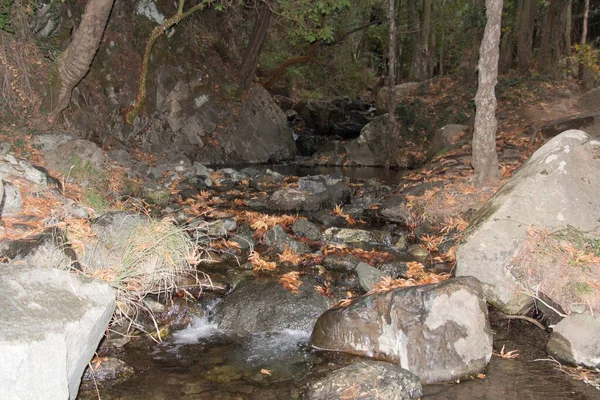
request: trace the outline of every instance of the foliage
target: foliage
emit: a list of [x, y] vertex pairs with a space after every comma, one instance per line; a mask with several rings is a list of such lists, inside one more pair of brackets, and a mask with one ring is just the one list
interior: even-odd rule
[[13, 0], [0, 0], [0, 30], [4, 30], [10, 32], [14, 31], [11, 26], [11, 17], [10, 17]]
[[280, 14], [291, 23], [290, 34], [293, 37], [299, 38], [310, 43], [318, 41], [330, 42], [334, 40], [334, 27], [329, 23], [328, 16], [334, 15], [351, 6], [350, 0], [283, 0], [278, 3], [281, 9]]
[[586, 76], [585, 78], [587, 85], [594, 86], [600, 83], [600, 51], [588, 44], [584, 45], [576, 44], [572, 46], [572, 56], [567, 58], [563, 61], [563, 69], [571, 76], [578, 76], [578, 68], [583, 67]]

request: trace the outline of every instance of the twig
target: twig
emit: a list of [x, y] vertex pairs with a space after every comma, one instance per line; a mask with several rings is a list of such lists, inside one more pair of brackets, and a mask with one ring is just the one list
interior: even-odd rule
[[546, 331], [546, 327], [540, 323], [540, 322], [533, 318], [521, 315], [504, 315], [499, 318], [504, 319], [513, 320], [511, 319], [523, 320], [529, 322], [539, 328]]

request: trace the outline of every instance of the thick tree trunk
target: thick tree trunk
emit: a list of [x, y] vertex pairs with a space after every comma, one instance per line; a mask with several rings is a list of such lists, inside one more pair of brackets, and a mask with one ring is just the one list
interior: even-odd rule
[[416, 18], [415, 28], [410, 28], [415, 30], [414, 38], [415, 40], [409, 74], [409, 79], [419, 81], [428, 79], [430, 76], [430, 64], [431, 60], [429, 44], [431, 27], [432, 0], [420, 0], [420, 13], [417, 13], [416, 6], [413, 1], [412, 8], [413, 6], [412, 14], [419, 17]]
[[62, 53], [56, 63], [50, 79], [48, 91], [41, 108], [48, 113], [48, 122], [53, 123], [57, 117], [69, 104], [72, 90], [83, 78], [87, 73], [97, 51], [113, 5], [114, 0], [89, 0], [85, 8], [83, 16], [78, 28], [66, 50]]
[[388, 131], [387, 135], [388, 162], [390, 162], [393, 155], [392, 149], [395, 144], [393, 141], [395, 134], [395, 112], [396, 104], [395, 81], [396, 47], [396, 29], [395, 6], [395, 0], [388, 0], [389, 37], [388, 56]]
[[475, 127], [472, 148], [473, 148], [472, 163], [474, 170], [474, 184], [479, 187], [497, 182], [499, 178], [498, 159], [496, 151], [496, 140], [497, 121], [495, 116], [496, 104], [495, 87], [497, 83], [502, 11], [503, 0], [486, 0], [486, 11], [487, 21], [480, 49], [478, 88], [475, 100], [476, 106]]
[[555, 75], [559, 72], [558, 65], [561, 57], [566, 54], [565, 37], [566, 16], [569, 2], [569, 0], [550, 0], [546, 21], [543, 32], [541, 49], [539, 53], [539, 64], [544, 72]]
[[519, 0], [517, 14], [517, 32], [518, 37], [517, 44], [517, 68], [520, 74], [528, 74], [531, 67], [533, 48], [533, 39], [535, 12], [536, 0]]
[[255, 75], [256, 68], [262, 47], [266, 38], [270, 22], [272, 12], [268, 4], [263, 3], [260, 8], [253, 30], [252, 34], [245, 53], [240, 70], [240, 89], [244, 91], [250, 88]]

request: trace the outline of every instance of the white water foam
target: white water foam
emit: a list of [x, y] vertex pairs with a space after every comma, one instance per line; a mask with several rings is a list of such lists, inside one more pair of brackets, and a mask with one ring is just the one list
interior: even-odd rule
[[209, 322], [208, 317], [198, 317], [194, 318], [188, 327], [180, 331], [174, 332], [173, 335], [174, 343], [179, 344], [197, 344], [201, 339], [205, 339], [220, 333], [222, 333], [215, 322]]

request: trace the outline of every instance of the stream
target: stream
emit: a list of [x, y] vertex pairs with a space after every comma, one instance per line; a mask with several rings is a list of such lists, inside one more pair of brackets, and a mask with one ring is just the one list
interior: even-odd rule
[[[83, 382], [78, 400], [101, 399], [151, 400], [182, 399], [301, 399], [308, 383], [314, 381], [343, 366], [352, 363], [356, 357], [343, 354], [313, 351], [308, 345], [311, 332], [290, 330], [270, 334], [238, 335], [221, 330], [212, 320], [212, 311], [219, 298], [203, 301], [204, 314], [195, 318], [187, 328], [173, 332], [161, 343], [154, 342], [146, 336], [137, 336], [123, 348], [111, 348], [106, 355], [118, 358], [134, 369], [135, 373], [128, 380], [100, 382], [98, 388], [91, 381]], [[517, 350], [519, 356], [512, 359], [493, 356], [484, 375], [460, 382], [424, 386], [424, 399], [599, 399], [600, 392], [595, 388], [575, 379], [565, 371], [558, 369], [558, 363], [549, 360], [544, 348], [549, 334], [525, 321], [503, 319], [495, 310], [489, 309], [494, 339], [494, 352]], [[305, 168], [294, 165], [281, 165], [268, 167], [283, 174], [300, 176], [340, 172], [354, 180], [376, 177], [390, 185], [396, 185], [402, 172], [382, 169], [350, 168]]]

